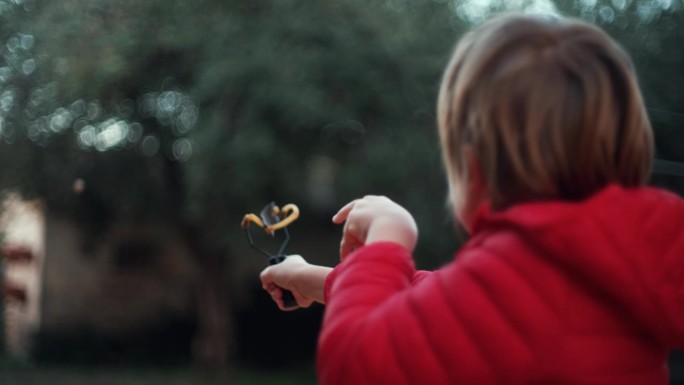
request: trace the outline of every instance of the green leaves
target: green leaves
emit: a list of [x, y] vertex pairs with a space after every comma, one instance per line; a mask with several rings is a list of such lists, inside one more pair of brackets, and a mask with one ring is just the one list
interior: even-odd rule
[[[557, 9], [550, 3], [527, 1], [509, 4], [496, 1], [476, 6], [463, 1], [384, 1], [304, 2], [291, 0], [199, 1], [67, 0], [35, 3], [31, 8], [4, 1], [0, 7], [0, 41], [4, 43], [0, 65], [0, 159], [14, 167], [0, 171], [0, 185], [47, 197], [55, 209], [68, 213], [74, 209], [68, 187], [74, 179], [87, 175], [86, 184], [113, 192], [94, 192], [109, 212], [131, 215], [136, 209], [161, 218], [177, 210], [198, 223], [211, 223], [212, 231], [229, 234], [242, 211], [271, 200], [296, 200], [302, 208], [326, 216], [347, 200], [366, 193], [385, 194], [413, 209], [430, 245], [450, 229], [441, 206], [445, 192], [435, 128], [434, 109], [441, 73], [458, 38], [469, 25], [467, 15], [504, 8]], [[681, 12], [678, 1], [644, 21], [645, 2], [601, 2], [555, 3], [560, 11], [598, 21], [633, 53], [649, 106], [668, 111], [679, 111], [682, 77], [676, 65], [682, 41]], [[612, 9], [612, 23], [605, 18]]]

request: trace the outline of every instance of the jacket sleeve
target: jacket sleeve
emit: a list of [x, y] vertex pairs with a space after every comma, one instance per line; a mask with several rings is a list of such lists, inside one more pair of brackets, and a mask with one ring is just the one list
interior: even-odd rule
[[681, 247], [679, 253], [670, 255], [670, 262], [665, 264], [663, 271], [665, 278], [661, 287], [659, 299], [659, 304], [663, 312], [663, 316], [660, 320], [666, 320], [666, 331], [662, 338], [671, 348], [680, 349], [684, 348], [684, 235], [682, 235], [679, 242]]
[[510, 339], [510, 326], [502, 322], [498, 309], [491, 302], [488, 294], [463, 266], [452, 264], [430, 274], [419, 274], [420, 284], [412, 285], [416, 272], [410, 253], [400, 245], [392, 243], [376, 243], [359, 249], [333, 270], [326, 281], [326, 309], [317, 352], [317, 374], [322, 385], [350, 384], [358, 385], [385, 384], [452, 384], [460, 378], [465, 383], [489, 384], [505, 379], [492, 377], [504, 373], [508, 379], [517, 377], [516, 368], [525, 367], [519, 363], [496, 368], [498, 362], [510, 362], [510, 356], [517, 360], [529, 356], [518, 340], [510, 342], [507, 350], [496, 345], [503, 339]]
[[419, 271], [415, 271], [412, 277], [411, 282], [412, 285], [415, 285], [419, 283], [432, 274], [432, 272], [431, 271], [421, 270], [417, 270]]
[[[432, 275], [432, 271], [421, 270], [417, 270], [413, 272], [413, 273], [410, 279], [411, 285], [417, 285], [426, 278]], [[328, 303], [328, 298], [330, 293], [330, 289], [333, 281], [335, 281], [335, 276], [336, 278], [337, 272], [341, 269], [333, 269], [325, 283], [324, 292], [325, 303]]]
[[651, 237], [656, 238], [654, 242], [658, 245], [658, 249], [652, 259], [647, 260], [647, 266], [637, 266], [641, 272], [654, 271], [649, 276], [643, 277], [642, 281], [648, 282], [650, 287], [657, 288], [649, 299], [649, 306], [656, 306], [647, 312], [653, 317], [653, 323], [659, 325], [655, 329], [659, 332], [659, 336], [665, 345], [678, 349], [684, 348], [684, 200], [673, 194], [664, 194], [661, 198], [661, 205], [653, 210], [653, 214], [661, 220], [655, 224], [658, 228]]

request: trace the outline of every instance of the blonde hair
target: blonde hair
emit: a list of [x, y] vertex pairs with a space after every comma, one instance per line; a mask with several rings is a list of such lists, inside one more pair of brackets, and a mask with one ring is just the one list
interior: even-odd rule
[[628, 55], [603, 31], [584, 22], [565, 19], [534, 16], [508, 15], [493, 20], [466, 35], [459, 43], [444, 74], [438, 102], [438, 122], [445, 166], [450, 178], [457, 178], [461, 185], [467, 185], [469, 167], [465, 149], [470, 148], [480, 166], [486, 187], [487, 198], [494, 209], [502, 209], [518, 202], [554, 199], [581, 200], [613, 182], [627, 187], [645, 184], [650, 174], [653, 150], [653, 136], [633, 67]]

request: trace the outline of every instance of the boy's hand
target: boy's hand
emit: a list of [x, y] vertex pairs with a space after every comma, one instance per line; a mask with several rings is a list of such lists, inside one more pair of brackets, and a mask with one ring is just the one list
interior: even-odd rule
[[340, 247], [340, 258], [343, 259], [357, 248], [375, 242], [387, 241], [399, 243], [412, 252], [417, 242], [418, 232], [416, 224], [410, 213], [404, 208], [384, 196], [367, 196], [361, 199], [354, 200], [343, 207], [333, 218], [333, 223], [340, 224], [346, 221], [343, 231], [342, 241]]
[[314, 299], [303, 293], [298, 284], [298, 278], [305, 270], [310, 269], [312, 265], [308, 263], [299, 255], [291, 255], [284, 259], [281, 263], [274, 265], [268, 267], [261, 272], [260, 277], [263, 289], [269, 292], [272, 298], [281, 310], [294, 310], [285, 308], [283, 302], [283, 289], [291, 291], [297, 303], [300, 308], [307, 308], [313, 303]]

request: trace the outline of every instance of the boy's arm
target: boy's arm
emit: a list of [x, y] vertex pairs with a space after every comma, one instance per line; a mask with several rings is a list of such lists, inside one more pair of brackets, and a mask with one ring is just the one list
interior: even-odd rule
[[415, 285], [419, 283], [424, 279], [428, 277], [432, 274], [432, 271], [420, 270], [418, 270], [414, 272], [414, 273], [411, 280], [412, 285]]
[[292, 285], [296, 291], [318, 303], [324, 304], [324, 286], [327, 276], [333, 269], [325, 266], [313, 265], [310, 264], [305, 268], [299, 270], [296, 277], [293, 281]]
[[[411, 384], [498, 383], [505, 382], [500, 368], [506, 368], [506, 376], [514, 379], [522, 376], [516, 369], [529, 367], [531, 356], [509, 322], [517, 323], [517, 313], [510, 318], [503, 317], [490, 294], [514, 296], [518, 293], [500, 285], [501, 274], [509, 276], [508, 266], [493, 258], [480, 254], [448, 265], [430, 274], [416, 274], [411, 253], [399, 244], [378, 242], [358, 249], [333, 270], [326, 283], [326, 309], [317, 351], [317, 376], [322, 385], [352, 384], [359, 385], [384, 384]], [[414, 277], [421, 279], [419, 284], [413, 284]], [[531, 306], [543, 305], [534, 299]]]
[[[309, 264], [299, 255], [292, 255], [279, 264], [267, 267], [260, 275], [263, 288], [267, 290], [277, 304], [282, 310], [286, 310], [282, 301], [282, 288], [292, 291], [298, 303], [299, 307], [308, 307], [314, 301], [325, 305], [325, 298], [328, 290], [326, 283], [333, 280], [328, 280], [328, 277], [334, 269], [329, 267]], [[415, 271], [411, 279], [411, 284], [415, 285], [431, 274], [430, 271], [419, 270]]]
[[263, 288], [268, 291], [281, 310], [286, 310], [283, 303], [282, 296], [282, 288], [291, 291], [299, 307], [309, 307], [313, 302], [324, 303], [324, 287], [326, 279], [332, 268], [309, 264], [300, 255], [291, 255], [279, 264], [270, 266], [263, 270], [260, 276]]
[[[345, 223], [340, 250], [340, 257], [343, 261], [349, 253], [357, 248], [369, 244], [380, 242], [392, 243], [409, 251], [413, 250], [417, 241], [417, 229], [415, 221], [408, 211], [386, 197], [378, 196], [367, 196], [348, 203], [333, 217], [333, 222], [338, 224]], [[326, 267], [307, 264], [301, 256], [292, 255], [279, 264], [269, 267], [262, 272], [261, 277], [263, 288], [268, 291], [281, 309], [285, 310], [282, 299], [282, 289], [290, 290], [300, 307], [309, 307], [313, 301], [325, 304], [325, 282], [332, 269]]]

